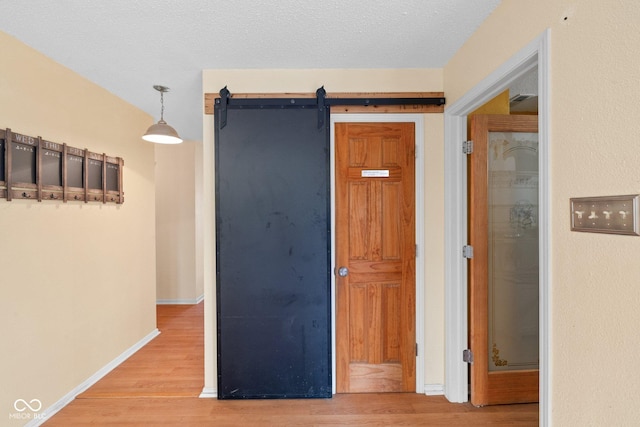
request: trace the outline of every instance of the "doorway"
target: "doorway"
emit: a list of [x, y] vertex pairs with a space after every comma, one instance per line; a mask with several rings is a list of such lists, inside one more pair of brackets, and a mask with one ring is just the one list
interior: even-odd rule
[[[336, 188], [336, 143], [337, 139], [336, 130], [338, 124], [346, 123], [374, 124], [403, 122], [411, 125], [412, 140], [417, 141], [420, 147], [424, 138], [424, 125], [422, 115], [406, 114], [336, 114], [331, 116], [331, 167], [332, 173], [331, 184], [334, 201], [332, 205], [332, 253], [336, 253], [336, 243], [339, 239], [336, 235], [337, 214], [335, 197], [338, 192]], [[414, 259], [415, 279], [412, 284], [413, 296], [410, 303], [415, 314], [410, 320], [410, 332], [414, 335], [410, 349], [423, 348], [424, 325], [423, 288], [415, 283], [423, 283], [424, 277], [424, 259], [419, 250]], [[418, 154], [415, 161], [415, 176], [412, 180], [414, 185], [415, 205], [413, 212], [415, 219], [414, 241], [418, 248], [423, 244], [424, 224], [420, 215], [415, 215], [416, 212], [422, 212], [424, 201], [423, 180], [424, 170], [422, 157]], [[334, 259], [332, 267], [335, 273], [332, 279], [332, 299], [333, 349], [334, 371], [339, 373], [338, 363], [338, 341], [337, 337], [340, 332], [337, 327], [338, 305], [336, 296], [339, 292], [338, 277], [338, 269], [342, 266], [337, 264], [338, 260]], [[424, 356], [419, 350], [417, 356], [412, 350], [411, 359], [413, 372], [409, 380], [410, 384], [407, 389], [419, 393], [424, 391]], [[340, 384], [339, 374], [334, 377], [333, 393], [346, 391]], [[361, 385], [356, 387], [353, 391], [365, 391], [370, 386], [356, 380]], [[389, 382], [382, 381], [383, 388], [388, 387]], [[370, 289], [375, 295], [376, 286]], [[383, 167], [375, 170], [384, 170]]]
[[540, 341], [540, 420], [545, 425], [550, 418], [550, 390], [549, 373], [550, 350], [549, 335], [550, 240], [549, 213], [550, 197], [549, 166], [550, 162], [549, 135], [549, 35], [548, 30], [529, 44], [453, 104], [448, 107], [445, 112], [445, 256], [445, 274], [447, 286], [445, 295], [446, 337], [445, 395], [450, 402], [468, 402], [468, 365], [463, 360], [463, 352], [467, 347], [468, 323], [467, 273], [466, 260], [462, 255], [462, 247], [467, 244], [466, 157], [462, 155], [462, 142], [466, 140], [468, 114], [500, 93], [519, 77], [536, 67], [538, 71], [539, 105], [539, 213], [540, 258], [539, 271], [540, 282], [539, 291], [540, 314], [539, 319]]

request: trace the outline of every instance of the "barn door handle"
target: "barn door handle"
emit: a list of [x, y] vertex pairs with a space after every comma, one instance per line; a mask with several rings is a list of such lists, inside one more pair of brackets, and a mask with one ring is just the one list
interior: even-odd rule
[[344, 267], [340, 267], [338, 271], [338, 275], [341, 277], [345, 277], [347, 276], [349, 272], [348, 268], [343, 266]]

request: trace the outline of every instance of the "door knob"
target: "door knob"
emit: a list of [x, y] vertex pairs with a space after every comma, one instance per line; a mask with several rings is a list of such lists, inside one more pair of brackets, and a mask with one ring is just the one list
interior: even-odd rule
[[344, 267], [340, 267], [338, 271], [338, 275], [341, 277], [345, 277], [347, 276], [349, 271], [348, 268], [343, 266]]

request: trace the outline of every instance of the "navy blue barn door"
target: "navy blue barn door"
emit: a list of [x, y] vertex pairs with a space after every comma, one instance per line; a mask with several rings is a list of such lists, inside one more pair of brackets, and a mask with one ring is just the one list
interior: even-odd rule
[[216, 242], [218, 395], [220, 399], [331, 397], [330, 258], [329, 112], [312, 106], [295, 106], [295, 100], [279, 100], [283, 105], [215, 105]]

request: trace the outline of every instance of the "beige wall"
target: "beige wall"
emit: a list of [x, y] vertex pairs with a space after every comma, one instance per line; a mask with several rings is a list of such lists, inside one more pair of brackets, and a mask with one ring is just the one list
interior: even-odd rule
[[444, 69], [445, 91], [449, 105], [456, 100], [547, 28], [551, 28], [551, 133], [550, 137], [551, 165], [551, 396], [552, 424], [560, 426], [636, 425], [640, 419], [637, 397], [640, 393], [640, 367], [634, 356], [639, 351], [637, 326], [640, 322], [640, 238], [632, 237], [570, 232], [569, 197], [632, 194], [640, 193], [640, 153], [636, 136], [640, 111], [638, 100], [640, 96], [640, 3], [630, 0], [616, 2], [552, 0], [531, 1], [505, 0], [466, 43]]
[[123, 174], [125, 201], [124, 205], [72, 202], [0, 201], [0, 335], [3, 344], [0, 356], [0, 425], [22, 425], [24, 421], [7, 419], [16, 399], [39, 399], [46, 409], [155, 329], [155, 243], [153, 147], [140, 139], [140, 135], [151, 122], [151, 117], [5, 34], [0, 32], [0, 51], [6, 60], [0, 70], [0, 126], [31, 136], [41, 136], [51, 141], [123, 158], [125, 163]]
[[[442, 91], [442, 71], [433, 69], [377, 70], [328, 70], [205, 70], [203, 74], [203, 92], [216, 93], [226, 85], [232, 93], [258, 93], [299, 92], [312, 93], [323, 84], [327, 92], [389, 92]], [[424, 240], [429, 244], [425, 277], [424, 290], [426, 311], [425, 318], [425, 384], [441, 385], [444, 381], [444, 303], [443, 228], [444, 218], [442, 209], [434, 208], [425, 213], [426, 223]], [[425, 118], [425, 139], [422, 143], [425, 163], [425, 205], [443, 207], [444, 182], [443, 167], [444, 160], [442, 114], [431, 114]], [[215, 353], [215, 258], [214, 223], [205, 221], [204, 231], [205, 277], [205, 388], [211, 390], [216, 388]], [[214, 219], [213, 204], [213, 116], [204, 116], [204, 218]]]
[[[505, 0], [442, 70], [206, 70], [203, 74], [203, 92], [216, 92], [226, 84], [232, 92], [311, 92], [323, 84], [328, 92], [371, 91], [444, 91], [450, 105], [547, 28], [551, 28], [551, 108], [552, 342], [552, 418], [555, 425], [632, 425], [640, 416], [635, 397], [640, 395], [640, 369], [634, 357], [638, 350], [636, 324], [640, 322], [640, 238], [569, 232], [569, 197], [640, 193], [640, 154], [634, 134], [640, 111], [640, 45], [639, 40], [640, 4], [630, 0], [616, 2], [552, 0], [533, 2]], [[0, 269], [1, 273], [0, 330], [5, 345], [0, 360], [3, 383], [0, 394], [3, 407], [10, 409], [16, 398], [39, 398], [46, 408], [153, 329], [155, 292], [154, 148], [139, 140], [140, 131], [151, 123], [150, 117], [0, 32], [3, 56], [11, 59], [11, 65], [0, 68], [1, 127], [125, 158], [124, 185], [126, 200], [124, 206], [0, 200]], [[193, 246], [202, 248], [204, 262], [189, 261], [196, 283], [201, 276], [206, 296], [206, 387], [215, 388], [215, 286], [213, 200], [213, 128], [211, 115], [204, 117], [204, 146], [195, 146], [194, 169], [202, 168], [203, 181], [196, 180], [194, 210], [204, 215], [188, 228], [196, 231]], [[442, 233], [443, 211], [427, 209], [425, 237], [432, 255], [425, 279], [425, 334], [426, 348], [425, 384], [442, 383], [444, 374]], [[442, 117], [430, 116], [426, 121], [426, 152], [425, 200], [443, 204]]]
[[190, 141], [177, 145], [157, 145], [155, 150], [156, 202], [156, 226], [157, 246], [156, 250], [157, 268], [157, 303], [192, 304], [198, 301], [203, 294], [201, 234], [196, 231], [201, 218], [201, 211], [197, 205], [202, 195], [201, 157], [201, 143]]

